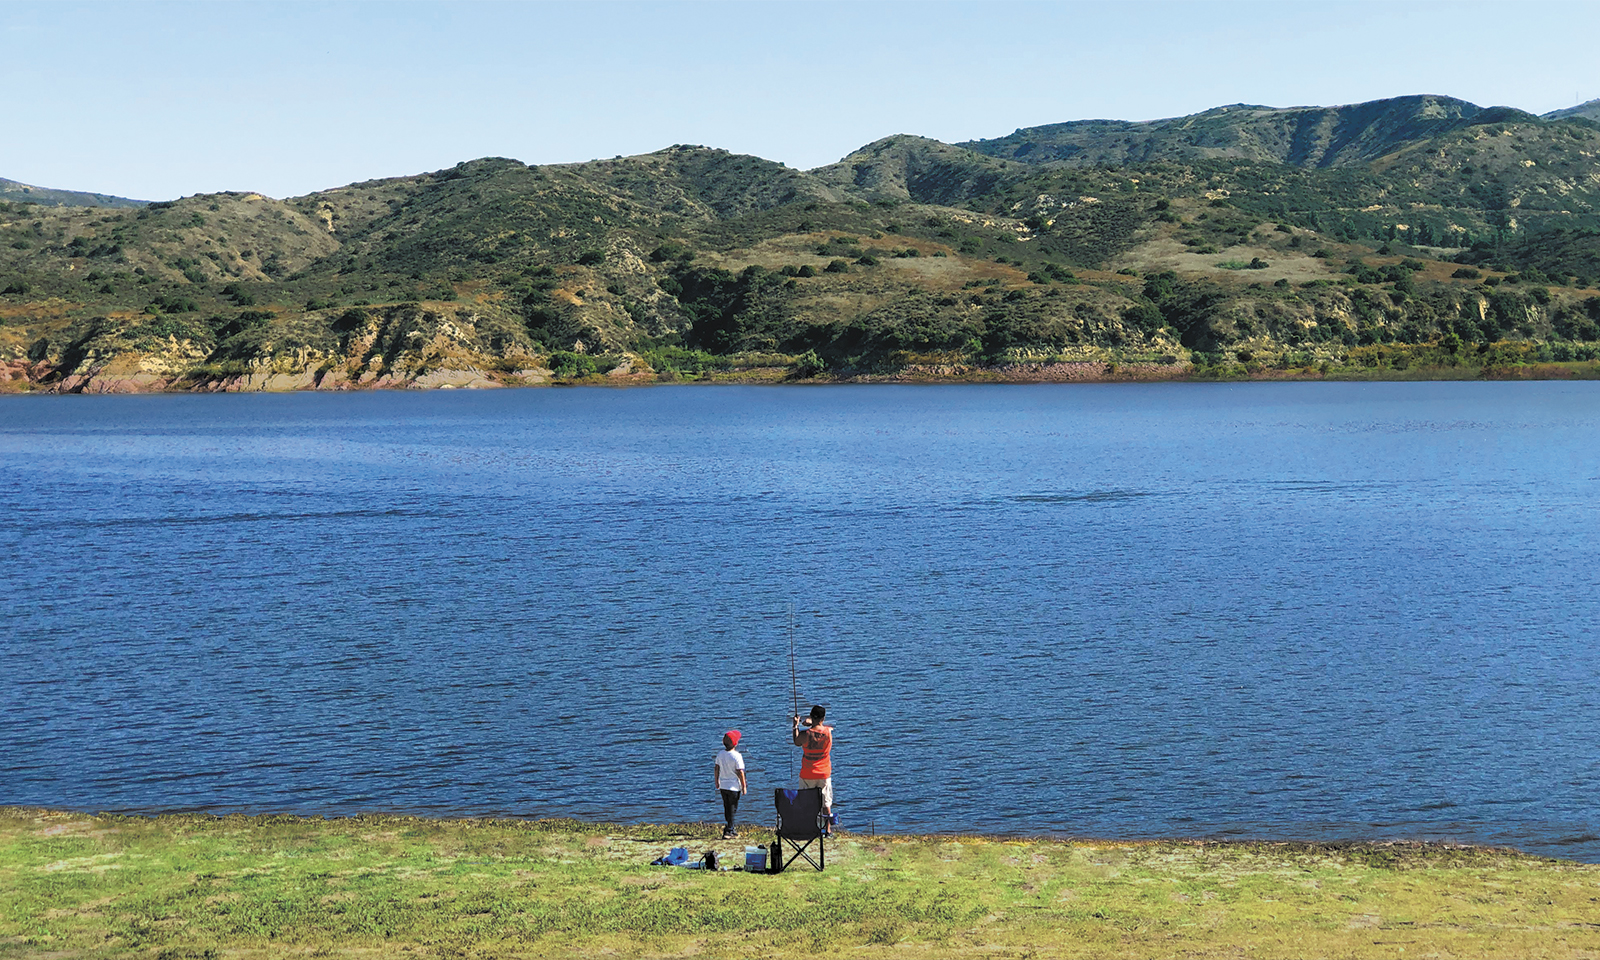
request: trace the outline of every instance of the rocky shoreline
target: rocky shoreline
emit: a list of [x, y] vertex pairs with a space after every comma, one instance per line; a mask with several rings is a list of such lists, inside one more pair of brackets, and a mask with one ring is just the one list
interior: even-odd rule
[[800, 377], [787, 367], [766, 366], [710, 372], [695, 378], [657, 372], [629, 360], [609, 372], [565, 378], [534, 362], [504, 370], [491, 365], [442, 367], [406, 372], [351, 371], [347, 367], [264, 365], [243, 371], [167, 370], [123, 357], [103, 365], [82, 367], [67, 375], [46, 362], [0, 361], [0, 394], [91, 395], [174, 393], [269, 393], [589, 386], [616, 387], [695, 384], [737, 385], [1014, 384], [1221, 382], [1600, 379], [1600, 365], [1593, 363], [1552, 363], [1493, 368], [1451, 367], [1372, 369], [1358, 367], [1230, 369], [1198, 368], [1188, 363], [1123, 363], [1090, 361], [1015, 363], [994, 366], [962, 365], [913, 365], [892, 372], [829, 374]]

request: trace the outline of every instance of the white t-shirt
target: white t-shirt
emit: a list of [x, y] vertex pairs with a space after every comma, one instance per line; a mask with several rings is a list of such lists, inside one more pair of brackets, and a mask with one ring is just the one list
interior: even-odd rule
[[741, 787], [737, 773], [745, 769], [745, 764], [742, 756], [737, 750], [722, 750], [717, 754], [715, 762], [719, 789], [738, 791]]

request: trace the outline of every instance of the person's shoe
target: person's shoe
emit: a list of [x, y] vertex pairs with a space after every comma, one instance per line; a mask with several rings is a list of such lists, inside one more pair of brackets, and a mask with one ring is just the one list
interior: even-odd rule
[[725, 828], [722, 834], [722, 839], [734, 839], [738, 836], [737, 831], [731, 828]]

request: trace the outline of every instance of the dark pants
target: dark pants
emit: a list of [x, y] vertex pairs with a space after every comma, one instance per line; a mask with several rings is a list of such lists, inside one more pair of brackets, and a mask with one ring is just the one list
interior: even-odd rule
[[730, 831], [733, 827], [736, 813], [740, 799], [740, 792], [735, 790], [720, 789], [723, 802], [726, 825]]

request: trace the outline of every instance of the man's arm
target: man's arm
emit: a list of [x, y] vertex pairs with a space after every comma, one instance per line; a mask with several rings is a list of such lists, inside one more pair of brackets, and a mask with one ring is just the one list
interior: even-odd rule
[[718, 790], [720, 790], [720, 770], [714, 761], [713, 767], [714, 771], [714, 787]]
[[747, 783], [745, 771], [742, 767], [737, 772], [740, 785], [740, 792], [742, 796], [747, 793]]

